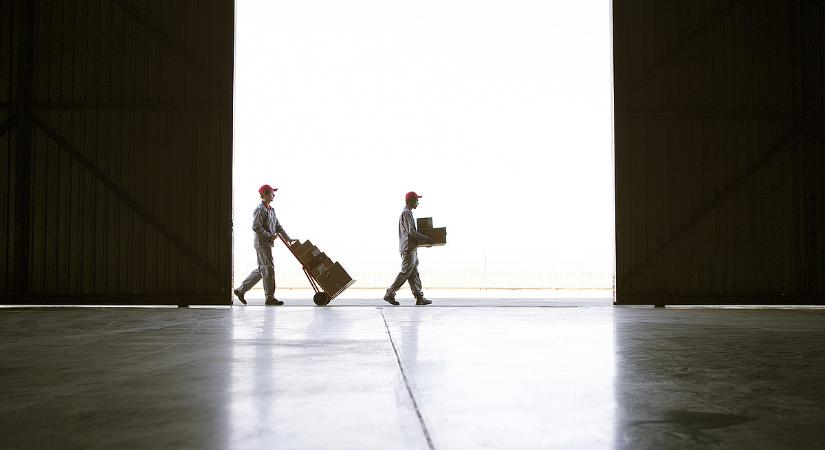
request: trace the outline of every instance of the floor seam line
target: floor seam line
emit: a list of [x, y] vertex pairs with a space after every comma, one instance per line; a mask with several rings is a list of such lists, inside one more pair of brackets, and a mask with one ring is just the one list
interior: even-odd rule
[[403, 365], [399, 355], [383, 312], [383, 308], [379, 307], [379, 311], [382, 317], [393, 351], [407, 391], [412, 403], [421, 427], [426, 439], [428, 446], [430, 450], [435, 450], [434, 445], [420, 409], [411, 388]]

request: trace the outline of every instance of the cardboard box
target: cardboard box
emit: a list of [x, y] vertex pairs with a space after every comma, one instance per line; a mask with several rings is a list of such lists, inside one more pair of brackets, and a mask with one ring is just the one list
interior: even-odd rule
[[322, 253], [323, 257], [320, 261], [311, 266], [310, 273], [316, 279], [325, 274], [334, 264], [332, 260], [324, 254]]
[[306, 268], [312, 269], [317, 266], [321, 264], [322, 264], [322, 262], [329, 259], [329, 257], [323, 252], [321, 252], [317, 255], [306, 264]]
[[433, 222], [432, 218], [428, 217], [424, 217], [426, 218], [418, 218], [417, 221], [417, 228], [419, 231], [425, 229], [432, 229], [433, 227]]
[[428, 244], [419, 244], [418, 247], [425, 246], [438, 246], [446, 244], [446, 236], [447, 234], [446, 227], [442, 227], [438, 228], [434, 228], [418, 230], [422, 233], [426, 235], [430, 238], [432, 242]]
[[305, 244], [309, 241], [306, 241], [302, 242], [298, 241], [290, 247], [292, 252], [296, 254], [297, 255], [301, 253], [305, 247]]
[[332, 296], [348, 286], [353, 280], [338, 262], [335, 262], [331, 267], [316, 280], [325, 292]]
[[309, 241], [306, 241], [302, 247], [300, 253], [296, 252], [298, 260], [305, 266], [309, 265], [313, 260], [319, 256], [322, 252]]
[[309, 274], [317, 283], [322, 290], [332, 297], [338, 294], [355, 282], [339, 263], [332, 261], [325, 253], [321, 251], [308, 240], [303, 242], [297, 242], [291, 246], [291, 249], [299, 261]]
[[311, 245], [311, 242], [307, 240], [303, 242], [299, 241], [290, 247], [293, 252], [297, 255], [301, 254], [307, 247], [307, 245]]

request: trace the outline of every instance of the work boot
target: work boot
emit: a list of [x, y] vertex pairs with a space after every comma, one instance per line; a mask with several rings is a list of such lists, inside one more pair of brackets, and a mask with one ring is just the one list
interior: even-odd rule
[[383, 300], [394, 306], [398, 306], [399, 302], [395, 300], [394, 296], [387, 292], [383, 298]]
[[268, 306], [280, 306], [284, 304], [284, 302], [276, 299], [274, 298], [270, 298], [265, 301], [265, 305]]
[[241, 291], [237, 289], [233, 290], [234, 295], [235, 294], [242, 304], [246, 305], [247, 303], [245, 299], [244, 298], [244, 293]]
[[416, 305], [420, 306], [424, 305], [428, 305], [432, 303], [433, 302], [423, 297], [423, 295], [421, 296], [416, 296]]

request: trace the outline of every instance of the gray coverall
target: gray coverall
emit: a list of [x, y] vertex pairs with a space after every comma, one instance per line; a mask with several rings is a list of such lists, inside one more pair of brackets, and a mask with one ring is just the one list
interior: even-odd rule
[[405, 207], [401, 214], [399, 221], [399, 249], [402, 261], [401, 270], [392, 284], [387, 290], [387, 295], [394, 297], [396, 293], [404, 283], [408, 281], [412, 292], [415, 298], [423, 298], [422, 285], [418, 271], [418, 264], [417, 249], [418, 239], [429, 239], [426, 235], [417, 231], [415, 221], [410, 207]]
[[273, 240], [271, 239], [273, 235], [280, 234], [287, 240], [291, 240], [279, 222], [273, 208], [262, 202], [253, 212], [253, 224], [252, 228], [255, 233], [254, 242], [254, 247], [256, 251], [258, 267], [244, 280], [239, 290], [244, 293], [248, 291], [262, 279], [267, 300], [274, 298], [275, 285], [274, 264], [272, 254]]

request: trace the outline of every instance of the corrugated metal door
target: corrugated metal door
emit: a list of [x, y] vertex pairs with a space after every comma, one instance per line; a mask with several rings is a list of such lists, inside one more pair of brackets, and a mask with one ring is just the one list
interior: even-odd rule
[[728, 1], [709, 0], [668, 2], [615, 0], [614, 6], [615, 149], [616, 181], [617, 304], [762, 303], [825, 303], [825, 190], [823, 86], [825, 4], [814, 0]]
[[1, 197], [0, 288], [2, 303], [29, 304], [70, 303], [92, 304], [228, 304], [230, 300], [231, 243], [232, 109], [234, 2], [225, 0], [3, 0], [0, 13], [0, 93], [3, 104], [0, 133], [2, 183], [6, 194]]

